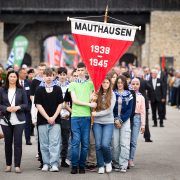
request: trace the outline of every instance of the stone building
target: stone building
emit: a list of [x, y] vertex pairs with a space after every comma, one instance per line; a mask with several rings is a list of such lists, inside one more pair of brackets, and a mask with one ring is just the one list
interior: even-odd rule
[[[26, 56], [29, 64], [36, 65], [41, 61], [43, 61], [43, 41], [48, 37], [55, 35], [67, 34], [71, 32], [70, 26], [70, 22], [67, 22], [67, 16], [73, 17], [96, 16], [103, 15], [104, 13], [107, 1], [90, 0], [91, 1], [78, 0], [78, 3], [72, 0], [70, 4], [63, 1], [53, 0], [47, 2], [38, 0], [31, 0], [31, 4], [27, 1], [20, 4], [18, 0], [10, 0], [8, 1], [0, 1], [0, 62], [5, 66], [6, 62], [11, 50], [14, 38], [18, 35], [24, 35], [29, 41], [29, 45], [27, 49]], [[171, 66], [176, 69], [180, 69], [180, 1], [158, 0], [160, 1], [152, 0], [148, 1], [140, 0], [121, 0], [117, 1], [109, 1], [109, 14], [110, 16], [135, 25], [142, 26], [142, 31], [137, 31], [135, 40], [131, 46], [127, 51], [123, 59], [128, 62], [128, 55], [133, 55], [135, 60], [137, 61], [138, 66], [147, 66], [151, 68], [156, 64], [160, 64], [160, 59], [164, 53], [166, 65]], [[102, 17], [97, 17], [92, 20], [103, 21]], [[108, 22], [117, 23], [117, 21], [108, 19]]]

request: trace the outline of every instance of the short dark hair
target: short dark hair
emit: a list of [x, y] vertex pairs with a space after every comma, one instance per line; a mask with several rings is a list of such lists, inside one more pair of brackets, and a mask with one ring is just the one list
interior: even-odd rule
[[77, 69], [74, 69], [71, 74], [72, 77], [74, 73], [75, 72], [77, 71]]
[[43, 70], [43, 74], [45, 74], [47, 76], [52, 76], [53, 72], [54, 71], [50, 68], [47, 68]]
[[79, 62], [77, 66], [77, 68], [84, 68], [82, 67], [86, 68], [86, 67], [85, 63], [81, 62]]
[[18, 71], [18, 73], [21, 73], [22, 70], [25, 70], [25, 68], [20, 67]]
[[127, 78], [130, 78], [130, 74], [127, 72], [124, 72], [121, 74]]
[[42, 67], [45, 66], [46, 68], [46, 64], [42, 62], [38, 65]]
[[65, 73], [67, 76], [67, 69], [64, 67], [60, 67], [58, 70], [58, 74]]

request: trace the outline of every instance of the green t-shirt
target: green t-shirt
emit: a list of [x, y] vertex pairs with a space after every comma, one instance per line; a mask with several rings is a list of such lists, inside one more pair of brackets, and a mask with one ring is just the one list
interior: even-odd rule
[[[74, 82], [70, 83], [68, 92], [72, 92], [74, 91], [76, 95], [76, 99], [83, 102], [89, 103], [90, 91], [93, 91], [94, 89], [94, 87], [92, 81], [86, 81], [88, 82], [80, 83]], [[72, 104], [72, 113], [71, 117], [89, 117], [91, 116], [90, 107], [88, 106], [83, 106], [77, 105], [73, 103]]]

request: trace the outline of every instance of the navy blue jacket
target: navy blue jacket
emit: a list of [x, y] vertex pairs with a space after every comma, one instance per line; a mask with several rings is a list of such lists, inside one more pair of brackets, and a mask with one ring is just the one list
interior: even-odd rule
[[24, 88], [26, 92], [27, 96], [28, 104], [28, 109], [25, 111], [30, 111], [32, 104], [32, 103], [30, 99], [29, 90], [30, 92], [31, 82], [29, 80], [25, 79], [24, 82]]
[[[26, 121], [26, 118], [24, 112], [28, 107], [28, 103], [27, 96], [25, 90], [20, 88], [16, 88], [15, 107], [16, 106], [20, 106], [21, 108], [20, 110], [16, 111], [16, 114], [19, 121]], [[9, 101], [8, 98], [8, 93], [6, 93], [3, 87], [0, 87], [0, 109], [1, 113], [0, 115], [0, 119], [4, 116], [8, 119], [10, 119], [11, 113], [11, 112], [6, 111], [7, 107], [11, 106]]]
[[[122, 121], [120, 121], [121, 125], [124, 121], [125, 122], [130, 118], [133, 105], [133, 98], [132, 94], [128, 94], [130, 95], [124, 96], [122, 98], [122, 106], [120, 116]], [[118, 100], [119, 96], [116, 95], [116, 101], [115, 106], [113, 111], [114, 113], [114, 117], [118, 117]]]

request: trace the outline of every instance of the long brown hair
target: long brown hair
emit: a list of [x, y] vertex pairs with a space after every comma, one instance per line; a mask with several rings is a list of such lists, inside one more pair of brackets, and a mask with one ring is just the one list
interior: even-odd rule
[[127, 82], [126, 77], [122, 75], [119, 75], [116, 80], [113, 88], [113, 92], [114, 90], [118, 90], [117, 83], [119, 79], [121, 79], [123, 83], [124, 87], [124, 90], [128, 90], [129, 92], [129, 88]]
[[110, 70], [108, 74], [112, 79], [114, 75], [115, 73], [118, 77], [118, 73], [117, 75], [116, 71], [112, 70], [111, 71]]
[[103, 97], [102, 99], [103, 93], [103, 89], [102, 84], [98, 93], [97, 106], [96, 110], [97, 112], [110, 108], [111, 104], [112, 93], [111, 86], [112, 85], [111, 81], [111, 77], [108, 75], [107, 75], [104, 80], [106, 79], [107, 80], [110, 82], [109, 88], [107, 90], [105, 97], [105, 105], [103, 108]]

